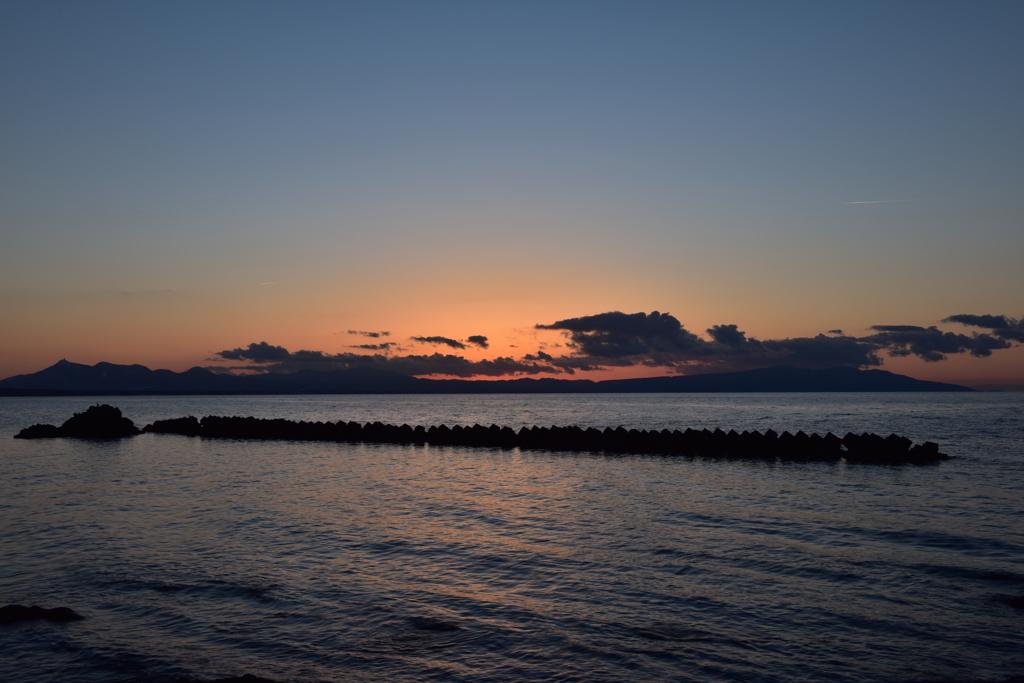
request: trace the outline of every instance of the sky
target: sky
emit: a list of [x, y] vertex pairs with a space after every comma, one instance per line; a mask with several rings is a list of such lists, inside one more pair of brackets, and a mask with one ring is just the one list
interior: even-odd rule
[[140, 363], [152, 368], [278, 371], [370, 365], [428, 376], [605, 378], [732, 370], [780, 364], [879, 368], [927, 380], [1024, 385], [1024, 78], [1024, 3], [1016, 2], [237, 2], [7, 2], [0, 8], [0, 378], [40, 370], [58, 361]]

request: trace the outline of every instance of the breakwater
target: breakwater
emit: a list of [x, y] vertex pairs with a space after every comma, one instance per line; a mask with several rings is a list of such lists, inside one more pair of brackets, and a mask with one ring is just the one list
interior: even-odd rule
[[74, 415], [60, 427], [41, 423], [23, 429], [14, 438], [34, 439], [64, 437], [91, 438], [120, 438], [145, 433], [171, 434], [209, 438], [353, 442], [508, 448], [618, 454], [649, 454], [740, 459], [835, 462], [842, 459], [852, 463], [885, 464], [926, 464], [948, 458], [933, 441], [917, 444], [895, 433], [885, 437], [871, 433], [855, 434], [851, 432], [841, 438], [829, 432], [825, 435], [768, 431], [679, 430], [643, 430], [618, 428], [542, 427], [522, 427], [518, 431], [506, 426], [417, 426], [351, 422], [297, 421], [243, 417], [206, 416], [200, 420], [193, 416], [156, 421], [140, 430], [114, 406], [100, 405]]
[[200, 420], [192, 416], [153, 422], [144, 428], [142, 432], [197, 436], [209, 438], [297, 440], [511, 448], [617, 454], [648, 454], [760, 460], [809, 461], [884, 464], [925, 464], [949, 458], [932, 441], [914, 445], [910, 439], [894, 434], [887, 436], [848, 433], [841, 438], [831, 433], [825, 435], [767, 431], [679, 430], [650, 431], [624, 428], [536, 427], [522, 427], [518, 431], [506, 426], [418, 426], [349, 422], [313, 422], [237, 417], [206, 416]]

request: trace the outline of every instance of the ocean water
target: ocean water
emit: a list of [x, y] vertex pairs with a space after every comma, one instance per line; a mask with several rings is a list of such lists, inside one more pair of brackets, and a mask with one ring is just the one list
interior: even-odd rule
[[[72, 623], [33, 622], [0, 626], [0, 680], [11, 683], [161, 681], [252, 673], [285, 682], [544, 681], [849, 682], [998, 681], [1024, 673], [1024, 613], [1007, 602], [1024, 594], [1024, 394], [687, 394], [673, 395], [0, 398], [0, 602], [71, 607], [86, 618]], [[898, 433], [916, 441], [934, 440], [954, 459], [929, 466], [774, 463], [448, 447], [212, 440], [155, 434], [114, 441], [12, 439], [18, 429], [37, 422], [57, 423], [99, 401], [117, 405], [140, 426], [155, 419], [208, 414], [392, 423], [604, 426]]]

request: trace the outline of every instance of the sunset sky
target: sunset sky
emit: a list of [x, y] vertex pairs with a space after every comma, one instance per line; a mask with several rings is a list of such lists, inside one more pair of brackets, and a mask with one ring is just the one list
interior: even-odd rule
[[156, 369], [344, 367], [367, 362], [402, 371], [611, 378], [790, 364], [874, 367], [941, 382], [1024, 384], [1024, 39], [1024, 2], [911, 2], [31, 2], [5, 1], [0, 10], [0, 378], [38, 371], [58, 361], [137, 363]]

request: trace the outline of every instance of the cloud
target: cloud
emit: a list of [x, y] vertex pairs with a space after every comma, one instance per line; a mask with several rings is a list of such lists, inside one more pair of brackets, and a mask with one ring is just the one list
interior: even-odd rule
[[672, 315], [655, 311], [651, 314], [611, 312], [559, 321], [549, 325], [536, 325], [537, 329], [561, 330], [566, 334], [572, 353], [551, 360], [552, 365], [571, 371], [636, 365], [667, 368], [686, 373], [733, 370], [778, 365], [817, 368], [840, 366], [869, 367], [882, 365], [882, 353], [898, 357], [914, 355], [928, 362], [942, 361], [950, 354], [967, 352], [976, 357], [986, 357], [996, 350], [1010, 348], [1010, 341], [1024, 341], [1024, 330], [1018, 321], [1000, 316], [954, 316], [948, 321], [993, 328], [993, 334], [964, 335], [913, 325], [880, 325], [872, 327], [873, 334], [862, 337], [848, 336], [837, 330], [811, 337], [764, 340], [749, 338], [735, 324], [715, 325], [707, 330], [710, 342], [691, 333]]
[[876, 325], [869, 328], [877, 331], [891, 333], [912, 333], [926, 331], [928, 328], [912, 325]]
[[1001, 315], [987, 315], [958, 314], [942, 319], [943, 323], [959, 323], [965, 325], [991, 329], [993, 335], [999, 338], [1024, 343], [1024, 320], [1020, 320]]
[[508, 357], [471, 361], [460, 356], [435, 354], [429, 356], [421, 355], [411, 355], [395, 357], [382, 366], [375, 362], [375, 366], [409, 375], [447, 375], [459, 377], [487, 376], [498, 377], [519, 374], [533, 375], [559, 373], [557, 369], [545, 364], [526, 362]]
[[862, 338], [863, 341], [876, 344], [881, 348], [886, 348], [890, 356], [906, 356], [915, 355], [928, 362], [937, 362], [947, 359], [947, 354], [969, 352], [974, 357], [987, 357], [995, 350], [1010, 348], [1011, 344], [1005, 340], [996, 338], [988, 334], [967, 335], [944, 332], [933, 326], [927, 328], [908, 325], [881, 325], [871, 327], [879, 333]]
[[738, 331], [738, 325], [733, 324], [729, 325], [716, 325], [706, 331], [711, 336], [713, 341], [730, 346], [738, 347], [743, 345], [746, 341], [745, 332]]
[[382, 350], [387, 351], [398, 344], [394, 342], [384, 342], [377, 344], [368, 344], [352, 345], [348, 348], [355, 348], [367, 350]]
[[[541, 349], [520, 358], [504, 357], [472, 361], [458, 355], [435, 353], [431, 355], [393, 355], [403, 348], [392, 342], [361, 344], [349, 348], [383, 353], [366, 354], [349, 352], [335, 354], [305, 350], [295, 351], [261, 342], [215, 354], [219, 359], [249, 363], [240, 369], [261, 372], [292, 372], [303, 369], [333, 370], [360, 367], [373, 367], [416, 376], [444, 375], [457, 377], [562, 374], [634, 366], [688, 374], [729, 371], [781, 365], [809, 368], [848, 367], [873, 367], [883, 365], [883, 353], [895, 357], [915, 356], [927, 362], [940, 362], [952, 354], [968, 353], [979, 358], [1024, 342], [1022, 321], [1004, 316], [960, 314], [946, 318], [942, 322], [976, 326], [992, 332], [963, 334], [910, 324], [872, 326], [870, 335], [855, 337], [836, 330], [810, 337], [761, 340], [749, 336], [735, 324], [714, 325], [706, 330], [706, 339], [689, 331], [669, 313], [624, 313], [615, 311], [536, 325], [534, 330], [552, 330], [564, 333], [566, 354], [556, 356]], [[418, 342], [467, 349], [467, 344], [445, 336], [411, 337]], [[478, 335], [467, 338], [467, 343], [488, 349], [488, 338]]]
[[266, 342], [261, 342], [257, 343], [251, 343], [245, 348], [237, 348], [233, 350], [229, 350], [218, 352], [215, 354], [226, 360], [245, 360], [257, 363], [263, 363], [280, 361], [288, 358], [291, 354], [283, 347], [270, 345]]
[[879, 200], [857, 201], [845, 202], [845, 204], [866, 204], [889, 203], [908, 202], [917, 201], [921, 201], [916, 199], [901, 199], [899, 200]]
[[804, 337], [759, 341], [751, 338], [740, 350], [741, 355], [732, 357], [726, 356], [725, 360], [742, 367], [763, 367], [767, 360], [775, 364], [793, 365], [798, 367], [821, 368], [841, 366], [854, 367], [868, 367], [882, 365], [883, 361], [877, 353], [877, 346], [849, 336], [828, 336], [821, 334], [812, 337]]
[[762, 341], [747, 337], [735, 324], [717, 325], [707, 330], [712, 341], [707, 341], [689, 331], [672, 315], [655, 311], [649, 314], [612, 312], [564, 320], [548, 325], [537, 325], [536, 329], [552, 329], [566, 331], [572, 353], [552, 360], [552, 364], [569, 372], [638, 365], [692, 372], [723, 371], [786, 364], [804, 367], [863, 366], [881, 364], [881, 359], [873, 353], [875, 347], [848, 337], [818, 337]]
[[378, 332], [368, 331], [348, 330], [347, 333], [351, 335], [358, 335], [373, 338], [385, 337], [391, 334], [389, 331], [382, 331]]
[[304, 365], [313, 365], [333, 362], [335, 356], [319, 351], [300, 350], [295, 352], [290, 352], [282, 346], [273, 346], [264, 341], [257, 343], [251, 343], [245, 348], [239, 348], [217, 352], [215, 356], [225, 360], [242, 360], [257, 364], [278, 363], [300, 363]]
[[[303, 351], [289, 352], [283, 347], [272, 347], [263, 342], [259, 344], [251, 344], [245, 349], [237, 349], [219, 352], [215, 355], [225, 360], [244, 360], [253, 364], [234, 369], [253, 370], [270, 373], [285, 373], [308, 369], [329, 371], [363, 367], [372, 367], [412, 376], [445, 375], [460, 377], [486, 376], [497, 377], [520, 374], [533, 375], [546, 373], [555, 374], [562, 371], [547, 364], [502, 357], [477, 361], [471, 361], [459, 356], [442, 354], [393, 356], [377, 354], [367, 355], [348, 352], [332, 354], [316, 351]], [[263, 352], [264, 347], [274, 350], [271, 354]]]
[[980, 315], [964, 314], [958, 314], [947, 317], [941, 322], [952, 323], [958, 323], [973, 326], [992, 329], [1012, 327], [1018, 322], [1003, 315], [994, 315], [984, 314]]
[[427, 343], [437, 345], [446, 345], [458, 350], [467, 349], [466, 345], [454, 339], [441, 336], [422, 337], [414, 336], [410, 339], [422, 343]]
[[677, 353], [691, 350], [697, 347], [702, 341], [699, 337], [684, 329], [677, 319], [670, 315], [655, 311], [650, 314], [643, 313], [627, 314], [619, 312], [611, 312], [558, 321], [549, 325], [537, 324], [535, 329], [560, 330], [569, 332], [570, 346], [582, 355], [609, 359], [661, 352]]

